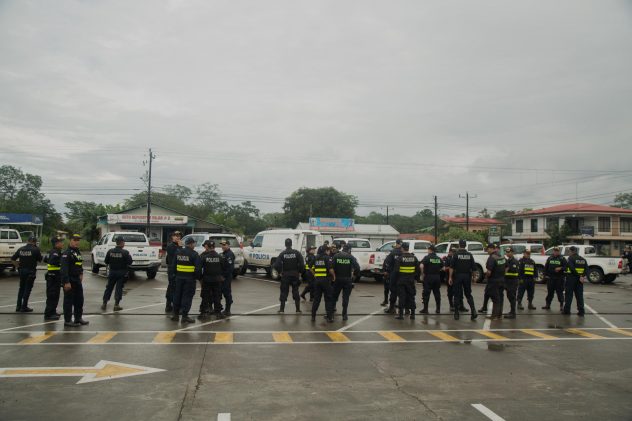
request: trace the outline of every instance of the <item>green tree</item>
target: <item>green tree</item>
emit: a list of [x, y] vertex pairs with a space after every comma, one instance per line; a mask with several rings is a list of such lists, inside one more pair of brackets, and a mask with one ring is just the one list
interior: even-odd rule
[[499, 210], [494, 214], [493, 218], [502, 221], [502, 236], [512, 235], [512, 231], [511, 216], [515, 215], [515, 211], [511, 210]]
[[309, 188], [304, 188], [299, 189], [286, 198], [283, 208], [286, 217], [286, 221], [289, 226], [294, 227], [300, 222], [306, 222], [310, 216], [315, 216], [339, 218], [352, 218], [355, 214], [355, 210], [358, 204], [358, 200], [355, 196], [340, 192], [333, 187]]
[[549, 238], [544, 241], [544, 244], [547, 248], [562, 244], [568, 241], [568, 237], [571, 233], [571, 229], [569, 225], [565, 223], [561, 227], [555, 224], [547, 228], [545, 231], [549, 237]]
[[632, 193], [621, 193], [616, 195], [614, 201], [614, 205], [621, 208], [632, 209]]
[[41, 176], [25, 173], [19, 169], [9, 165], [0, 166], [0, 211], [14, 213], [27, 213], [37, 215], [42, 215], [44, 224], [43, 230], [46, 234], [50, 234], [63, 225], [61, 214], [57, 212], [50, 200], [40, 191], [43, 183]]
[[[166, 193], [156, 192], [152, 191], [151, 198], [153, 203], [186, 214], [189, 209], [183, 200], [179, 198]], [[133, 208], [139, 206], [146, 205], [147, 201], [147, 192], [143, 191], [133, 195], [124, 201], [123, 206], [126, 209]]]
[[491, 218], [491, 216], [487, 208], [484, 208], [479, 211], [478, 216], [482, 218]]
[[270, 228], [275, 228], [286, 227], [289, 225], [286, 221], [286, 214], [279, 212], [275, 212], [271, 213], [267, 213], [262, 216], [262, 221], [265, 229]]
[[190, 199], [193, 193], [191, 189], [188, 187], [177, 184], [173, 185], [166, 185], [163, 189], [165, 194], [172, 196], [184, 202]]
[[447, 232], [441, 233], [439, 236], [439, 241], [443, 242], [446, 241], [452, 241], [456, 240], [463, 239], [470, 241], [477, 241], [485, 243], [486, 241], [485, 234], [476, 232], [468, 232], [463, 228], [456, 226], [450, 226]]
[[122, 210], [120, 205], [106, 205], [98, 203], [85, 201], [75, 201], [65, 203], [65, 207], [69, 210], [64, 213], [67, 219], [67, 227], [74, 233], [80, 233], [86, 239], [91, 241], [97, 240], [98, 233], [97, 228], [97, 223], [98, 217], [110, 213], [114, 213]]

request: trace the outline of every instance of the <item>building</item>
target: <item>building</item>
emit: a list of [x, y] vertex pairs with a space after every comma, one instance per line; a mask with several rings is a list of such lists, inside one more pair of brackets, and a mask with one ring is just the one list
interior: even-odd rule
[[625, 244], [632, 243], [632, 209], [626, 209], [587, 203], [578, 203], [576, 204], [566, 204], [519, 213], [511, 217], [513, 233], [512, 237], [513, 241], [543, 241], [549, 238], [546, 230], [566, 224], [570, 229], [569, 241], [578, 243], [595, 245], [600, 254], [615, 256], [621, 255]]
[[42, 236], [43, 228], [43, 217], [40, 215], [27, 214], [9, 213], [0, 213], [0, 226], [10, 227], [21, 231], [21, 235], [29, 236], [29, 234], [37, 236], [38, 238]]
[[335, 218], [310, 218], [310, 222], [299, 223], [295, 229], [308, 230], [315, 230], [321, 232], [325, 239], [330, 241], [334, 238], [363, 238], [368, 240], [374, 249], [389, 241], [396, 240], [399, 236], [399, 232], [390, 225], [364, 224], [355, 224], [353, 219]]
[[[469, 232], [484, 232], [489, 230], [493, 227], [501, 227], [504, 223], [496, 219], [475, 217], [469, 217]], [[457, 226], [461, 228], [466, 229], [468, 223], [465, 217], [444, 217], [440, 219], [448, 225]]]
[[414, 240], [418, 240], [427, 241], [431, 243], [435, 243], [435, 239], [433, 234], [419, 233], [401, 233], [399, 236], [400, 239], [404, 241]]
[[[228, 228], [221, 225], [184, 214], [157, 204], [151, 204], [151, 217], [150, 232], [148, 236], [152, 245], [160, 245], [165, 246], [169, 240], [170, 233], [177, 230], [181, 231], [184, 235], [194, 232], [229, 232]], [[128, 209], [115, 213], [105, 215], [98, 217], [97, 228], [100, 232], [99, 237], [107, 233], [117, 231], [133, 231], [146, 233], [147, 215], [147, 205], [143, 205]]]

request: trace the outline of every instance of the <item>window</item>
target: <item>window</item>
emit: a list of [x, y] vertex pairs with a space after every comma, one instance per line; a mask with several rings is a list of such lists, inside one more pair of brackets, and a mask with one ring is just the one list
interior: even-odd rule
[[483, 251], [484, 249], [482, 244], [476, 243], [471, 243], [473, 244], [468, 244], [468, 251], [472, 252]]
[[[208, 239], [215, 242], [216, 246], [219, 247], [221, 242], [224, 241], [228, 242], [229, 246], [235, 248], [239, 247], [239, 243], [235, 237], [227, 236], [219, 236], [211, 235]], [[202, 244], [205, 240], [205, 236], [200, 236], [201, 240], [198, 244], [198, 245], [202, 245]], [[198, 241], [197, 237], [195, 241]]]
[[541, 245], [532, 245], [531, 247], [530, 245], [531, 252], [534, 254], [542, 254], [544, 247]]
[[552, 217], [554, 218], [546, 218], [546, 228], [549, 229], [557, 229], [559, 226], [559, 220], [560, 219]]
[[367, 241], [361, 240], [349, 240], [347, 243], [352, 249], [357, 248], [362, 248], [366, 249], [367, 248], [371, 248], [371, 244]]
[[436, 246], [436, 252], [439, 253], [446, 253], [448, 248], [449, 243], [443, 243]]
[[620, 231], [623, 233], [632, 233], [632, 218], [621, 218], [620, 221]]
[[516, 233], [522, 233], [523, 231], [523, 225], [524, 221], [522, 220], [516, 220]]
[[611, 221], [610, 217], [599, 217], [598, 220], [598, 231], [601, 232], [610, 232], [611, 230]]
[[586, 247], [584, 251], [584, 254], [587, 255], [595, 254], [596, 252], [595, 247]]
[[144, 243], [147, 241], [145, 236], [144, 234], [126, 233], [124, 234], [117, 234], [113, 240], [115, 241], [117, 238], [121, 238], [122, 237], [125, 242], [128, 243]]
[[531, 219], [530, 222], [531, 230], [532, 234], [534, 232], [538, 232], [538, 219]]
[[257, 235], [252, 242], [252, 247], [262, 247], [263, 237], [262, 235]]
[[395, 242], [388, 242], [390, 243], [386, 243], [382, 246], [381, 246], [379, 250], [383, 252], [388, 252], [392, 251], [394, 243]]
[[414, 250], [427, 250], [431, 243], [427, 242], [416, 242], [414, 246]]
[[6, 231], [0, 231], [0, 239], [5, 240], [9, 239], [8, 238], [8, 233], [10, 232]]

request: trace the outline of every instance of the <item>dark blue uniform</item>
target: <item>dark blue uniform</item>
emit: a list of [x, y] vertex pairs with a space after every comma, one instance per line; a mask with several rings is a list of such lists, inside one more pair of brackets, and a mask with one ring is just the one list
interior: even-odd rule
[[223, 275], [226, 269], [226, 259], [212, 248], [211, 250], [202, 253], [200, 257], [202, 266], [201, 291], [202, 302], [200, 306], [200, 315], [209, 314], [213, 311], [216, 315], [221, 313], [221, 306], [222, 286], [224, 279]]
[[177, 251], [182, 248], [176, 242], [172, 242], [167, 246], [166, 251], [166, 260], [168, 279], [168, 284], [167, 289], [165, 294], [166, 302], [166, 311], [172, 311], [173, 307], [173, 298], [175, 291], [175, 279], [176, 275], [173, 263]]
[[423, 283], [423, 291], [422, 296], [423, 306], [424, 306], [422, 311], [427, 312], [428, 304], [431, 293], [434, 295], [436, 306], [436, 313], [440, 314], [441, 302], [440, 291], [441, 281], [440, 274], [444, 268], [444, 262], [436, 253], [432, 252], [427, 255], [422, 259], [421, 264], [424, 268], [423, 275], [424, 276]]
[[187, 318], [192, 305], [192, 300], [195, 294], [196, 284], [196, 280], [200, 277], [201, 267], [201, 261], [198, 253], [189, 247], [184, 247], [177, 251], [173, 260], [172, 264], [176, 277], [176, 283], [173, 302], [173, 314], [176, 319], [180, 314], [183, 318]]
[[63, 252], [61, 259], [61, 275], [62, 285], [70, 284], [70, 290], [64, 290], [64, 318], [66, 323], [71, 323], [74, 314], [74, 320], [77, 324], [82, 318], [83, 312], [84, 296], [82, 284], [83, 264], [83, 259], [80, 250], [77, 248], [70, 247]]
[[355, 257], [345, 251], [341, 251], [334, 255], [332, 261], [332, 268], [335, 274], [335, 281], [333, 287], [333, 295], [334, 307], [337, 303], [342, 291], [342, 316], [345, 321], [347, 318], [347, 313], [350, 295], [353, 288], [353, 283], [352, 281], [354, 272], [359, 273], [361, 269]]
[[550, 256], [546, 261], [544, 270], [547, 281], [547, 288], [546, 305], [543, 309], [549, 309], [554, 296], [556, 293], [560, 306], [560, 310], [563, 310], [564, 298], [564, 272], [566, 268], [567, 260], [561, 255], [559, 256]]
[[492, 318], [502, 318], [502, 308], [501, 297], [504, 281], [506, 264], [506, 260], [495, 252], [494, 254], [490, 255], [486, 264], [486, 269], [491, 272], [486, 284], [485, 293], [493, 303]]
[[115, 302], [117, 306], [122, 299], [124, 282], [128, 272], [128, 268], [132, 263], [133, 259], [128, 251], [122, 247], [118, 246], [109, 250], [106, 254], [104, 261], [106, 265], [109, 265], [108, 276], [108, 282], [103, 295], [103, 305], [105, 306], [110, 299], [113, 291], [115, 288]]
[[397, 285], [397, 273], [394, 269], [397, 261], [401, 256], [402, 252], [401, 248], [394, 248], [384, 261], [383, 266], [384, 271], [387, 273], [385, 277], [385, 283], [388, 282], [388, 289], [390, 293], [389, 308], [385, 312], [389, 313], [393, 313], [395, 309], [395, 305], [397, 301], [398, 292]]
[[222, 252], [222, 256], [225, 258], [226, 264], [223, 275], [224, 275], [224, 281], [222, 287], [222, 293], [224, 297], [225, 303], [225, 314], [230, 315], [230, 310], [233, 303], [232, 290], [232, 284], [235, 256], [232, 250], [228, 249]]
[[47, 296], [44, 317], [47, 318], [57, 317], [57, 307], [59, 302], [61, 286], [62, 286], [61, 279], [61, 257], [62, 251], [54, 248], [55, 249], [50, 250], [44, 260], [47, 264], [47, 272], [45, 277], [46, 281], [46, 292]]
[[[513, 257], [506, 259], [506, 267], [504, 287], [510, 306], [510, 310], [507, 318], [514, 318], [516, 314], [516, 300], [519, 278], [519, 261]], [[502, 308], [504, 304], [504, 298], [501, 294], [500, 299]]]
[[[392, 271], [396, 273], [396, 282], [398, 290], [399, 306], [399, 314], [397, 318], [403, 319], [404, 310], [410, 310], [410, 315], [411, 319], [415, 319], [415, 313], [416, 279], [419, 273], [419, 261], [412, 253], [405, 251], [400, 254], [398, 259], [395, 260], [395, 265]], [[438, 273], [437, 278], [438, 281]]]
[[19, 261], [19, 273], [20, 281], [17, 299], [16, 311], [33, 311], [28, 308], [28, 302], [34, 283], [36, 276], [37, 263], [42, 261], [42, 256], [38, 247], [33, 244], [27, 244], [16, 251], [12, 257], [12, 261]]
[[471, 283], [473, 273], [476, 269], [474, 258], [472, 254], [463, 248], [459, 248], [450, 260], [450, 268], [452, 272], [452, 276], [455, 300], [454, 304], [455, 317], [458, 317], [459, 311], [462, 311], [463, 305], [463, 297], [464, 295], [470, 308], [472, 320], [476, 320], [477, 316], [474, 301], [472, 294], [472, 287]]
[[300, 312], [300, 295], [299, 291], [300, 281], [300, 275], [304, 270], [305, 263], [302, 254], [297, 250], [288, 247], [276, 258], [274, 265], [275, 269], [281, 274], [280, 291], [280, 312], [284, 311], [289, 292], [290, 286], [292, 289], [292, 296], [295, 302], [296, 312]]
[[565, 303], [563, 311], [564, 314], [570, 314], [571, 307], [573, 299], [573, 295], [575, 295], [577, 302], [578, 315], [584, 316], [585, 312], [584, 307], [583, 288], [583, 284], [580, 279], [586, 276], [588, 268], [587, 261], [582, 257], [576, 254], [568, 257], [565, 272]]
[[328, 273], [331, 268], [331, 262], [329, 256], [321, 254], [314, 259], [313, 270], [315, 279], [314, 284], [314, 298], [312, 308], [312, 321], [314, 321], [322, 298], [324, 297], [327, 321], [333, 321], [333, 314], [334, 304], [332, 298], [333, 290]]
[[526, 291], [529, 305], [529, 309], [536, 309], [533, 305], [535, 286], [535, 277], [536, 263], [530, 258], [524, 257], [519, 260], [519, 281], [518, 296], [517, 300], [519, 309], [523, 309], [521, 303]]
[[314, 276], [312, 272], [313, 263], [316, 257], [316, 256], [308, 253], [305, 259], [305, 270], [303, 273], [303, 279], [307, 284], [300, 295], [305, 301], [306, 295], [308, 292], [310, 295], [310, 301], [314, 301], [313, 300]]

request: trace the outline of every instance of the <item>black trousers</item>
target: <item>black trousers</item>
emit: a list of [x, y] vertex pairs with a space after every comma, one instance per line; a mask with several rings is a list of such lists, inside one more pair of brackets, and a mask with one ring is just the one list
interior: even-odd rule
[[285, 275], [281, 277], [280, 288], [280, 298], [279, 298], [282, 303], [286, 303], [289, 293], [290, 286], [292, 289], [292, 296], [295, 302], [300, 301], [300, 292], [299, 294], [300, 280], [298, 275]]
[[527, 298], [528, 302], [532, 303], [534, 299], [535, 283], [535, 278], [524, 278], [520, 280], [518, 291], [518, 299], [517, 297], [518, 302], [521, 302], [524, 296], [525, 292], [527, 293]]
[[423, 286], [422, 298], [424, 307], [427, 307], [431, 293], [434, 295], [436, 306], [439, 310], [441, 302], [440, 289], [441, 283], [439, 275], [424, 275]]
[[333, 288], [330, 281], [327, 277], [316, 277], [314, 285], [314, 298], [312, 306], [312, 316], [315, 316], [319, 308], [322, 299], [324, 299], [326, 313], [328, 317], [332, 317], [334, 305], [333, 300]]
[[565, 284], [565, 298], [564, 313], [570, 313], [573, 299], [573, 294], [577, 301], [577, 306], [578, 312], [581, 316], [585, 313], [584, 305], [583, 288], [583, 284], [577, 276], [567, 276]]
[[19, 273], [20, 280], [17, 301], [16, 309], [22, 309], [28, 307], [28, 303], [30, 296], [34, 283], [36, 276], [36, 269], [20, 268]]
[[233, 275], [232, 270], [224, 273], [224, 281], [222, 284], [222, 294], [224, 298], [227, 310], [229, 310], [233, 302], [232, 291], [232, 283]]
[[221, 312], [222, 283], [221, 281], [212, 281], [203, 280], [201, 283], [201, 297], [202, 301], [200, 307], [200, 313], [209, 313], [213, 312], [217, 313]]
[[44, 317], [55, 316], [60, 297], [61, 285], [61, 279], [59, 271], [55, 271], [58, 272], [54, 274], [48, 273], [45, 278], [46, 280], [46, 305], [44, 314], [46, 316]]
[[390, 296], [389, 303], [390, 307], [395, 307], [396, 303], [397, 303], [398, 293], [398, 274], [394, 272], [389, 273], [389, 284]]
[[557, 295], [558, 300], [560, 304], [564, 303], [564, 278], [557, 278], [549, 277], [547, 280], [547, 289], [546, 304], [550, 305], [555, 295]]
[[416, 288], [415, 283], [417, 282], [413, 279], [398, 279], [398, 288], [399, 308], [399, 312], [401, 315], [406, 308], [411, 311], [413, 315], [416, 308], [415, 298], [416, 294]]
[[518, 277], [514, 278], [506, 278], [504, 283], [504, 287], [510, 306], [510, 313], [515, 315], [516, 311], [516, 300], [518, 285]]
[[345, 279], [337, 278], [333, 286], [333, 294], [334, 308], [337, 303], [342, 291], [342, 314], [347, 316], [347, 311], [351, 293], [353, 288], [353, 283], [351, 279]]
[[493, 306], [492, 313], [492, 317], [498, 317], [502, 315], [501, 291], [501, 286], [503, 281], [500, 279], [488, 279], [485, 289], [485, 297], [489, 297], [492, 302]]
[[125, 278], [127, 274], [127, 271], [116, 271], [110, 270], [108, 276], [108, 282], [105, 289], [103, 297], [103, 302], [107, 303], [111, 298], [112, 293], [114, 289], [115, 301], [118, 304], [122, 299], [123, 291], [123, 287], [125, 282]]
[[472, 275], [470, 274], [456, 273], [453, 278], [454, 298], [453, 306], [458, 309], [462, 308], [463, 304], [463, 297], [464, 295], [472, 312], [475, 308], [472, 292], [472, 286], [471, 281]]
[[192, 301], [195, 294], [196, 284], [196, 280], [192, 278], [176, 277], [176, 286], [174, 295], [173, 310], [175, 315], [181, 314], [183, 316], [188, 316], [190, 310], [192, 305]]
[[63, 305], [64, 311], [64, 318], [65, 322], [71, 322], [74, 314], [74, 320], [78, 321], [82, 319], [84, 299], [84, 296], [82, 283], [79, 278], [71, 278], [70, 281], [71, 289], [68, 291], [64, 291], [64, 301]]
[[167, 305], [173, 305], [174, 299], [176, 280], [175, 281], [176, 276], [175, 271], [170, 268], [172, 267], [169, 267], [167, 272], [168, 278], [168, 284], [167, 289], [165, 295]]
[[303, 275], [303, 281], [306, 282], [306, 286], [304, 287], [302, 292], [301, 295], [304, 296], [308, 293], [310, 294], [310, 301], [313, 297], [314, 283], [314, 277], [311, 271], [306, 271]]

